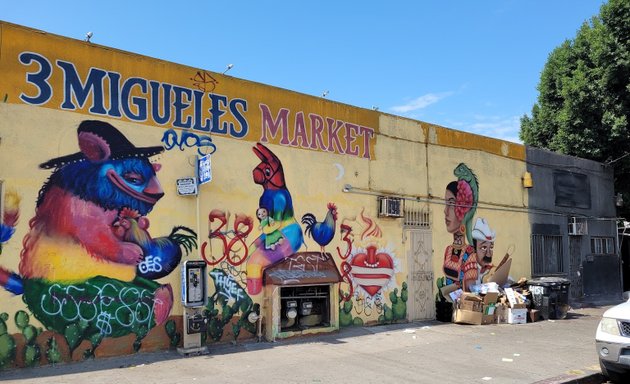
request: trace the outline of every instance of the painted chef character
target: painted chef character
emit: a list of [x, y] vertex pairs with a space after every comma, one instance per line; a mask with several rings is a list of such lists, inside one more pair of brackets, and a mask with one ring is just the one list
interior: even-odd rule
[[478, 272], [478, 277], [477, 284], [484, 282], [484, 278], [493, 267], [492, 262], [494, 244], [496, 233], [489, 226], [486, 219], [482, 218], [477, 218], [472, 232], [473, 244], [475, 248], [479, 274]]

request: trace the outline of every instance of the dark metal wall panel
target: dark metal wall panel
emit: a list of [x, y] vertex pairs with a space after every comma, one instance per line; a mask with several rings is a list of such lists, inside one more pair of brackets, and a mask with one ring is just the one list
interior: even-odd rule
[[[578, 299], [582, 296], [600, 295], [615, 296], [621, 293], [620, 259], [618, 254], [612, 255], [591, 255], [591, 237], [616, 237], [614, 183], [612, 167], [596, 162], [575, 157], [567, 156], [544, 150], [528, 147], [526, 151], [527, 170], [531, 173], [534, 186], [528, 190], [528, 197], [532, 234], [559, 235], [563, 237], [563, 257], [566, 277], [572, 281], [571, 292], [573, 299]], [[586, 235], [576, 236], [569, 236], [568, 224], [573, 216], [586, 221], [588, 228]]]
[[620, 279], [619, 258], [615, 255], [608, 256], [600, 255], [588, 256], [583, 262], [583, 283], [585, 296], [608, 296], [617, 293], [621, 293]]

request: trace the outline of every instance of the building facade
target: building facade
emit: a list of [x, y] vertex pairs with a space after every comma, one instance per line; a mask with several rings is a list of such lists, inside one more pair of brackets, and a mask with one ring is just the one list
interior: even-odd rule
[[617, 222], [616, 218], [612, 167], [604, 164], [534, 148], [527, 148], [528, 169], [535, 177], [535, 187], [530, 190], [529, 202], [532, 237], [532, 276], [557, 275], [570, 279], [571, 298], [576, 301], [596, 301], [608, 298], [620, 298], [622, 287], [619, 246], [616, 232]]
[[[193, 334], [199, 337], [190, 346], [262, 337], [268, 340], [359, 325], [370, 325], [435, 318], [436, 301], [445, 294], [444, 287], [475, 289], [502, 259], [510, 260], [509, 276], [515, 279], [537, 275], [541, 265], [531, 260], [534, 235], [553, 235], [567, 225], [530, 212], [531, 200], [541, 209], [547, 209], [548, 194], [535, 192], [548, 184], [538, 179], [539, 168], [527, 158], [547, 159], [516, 144], [339, 103], [196, 68], [192, 68], [0, 22], [0, 146], [2, 213], [0, 268], [0, 367], [25, 366], [186, 346]], [[605, 172], [591, 181], [591, 197], [610, 192], [611, 175]], [[544, 261], [542, 272], [572, 272], [566, 268], [551, 269], [554, 262]], [[523, 182], [527, 170], [533, 175], [534, 188], [526, 188]], [[598, 238], [608, 236], [604, 225]]]

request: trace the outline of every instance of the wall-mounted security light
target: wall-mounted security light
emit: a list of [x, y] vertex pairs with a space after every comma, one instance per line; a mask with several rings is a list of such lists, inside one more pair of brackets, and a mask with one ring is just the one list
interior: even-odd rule
[[529, 172], [525, 172], [522, 178], [522, 183], [524, 188], [531, 188], [533, 187], [533, 183], [532, 174]]
[[226, 68], [223, 72], [222, 74], [226, 74], [228, 71], [232, 69], [234, 65], [232, 64], [228, 64]]

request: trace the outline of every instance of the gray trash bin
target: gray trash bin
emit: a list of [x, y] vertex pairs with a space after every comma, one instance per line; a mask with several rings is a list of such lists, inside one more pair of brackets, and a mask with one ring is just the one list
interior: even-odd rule
[[533, 308], [539, 310], [541, 318], [546, 320], [551, 319], [564, 319], [567, 315], [569, 308], [569, 290], [570, 282], [568, 279], [557, 277], [541, 277], [528, 281], [529, 289], [532, 295]]

